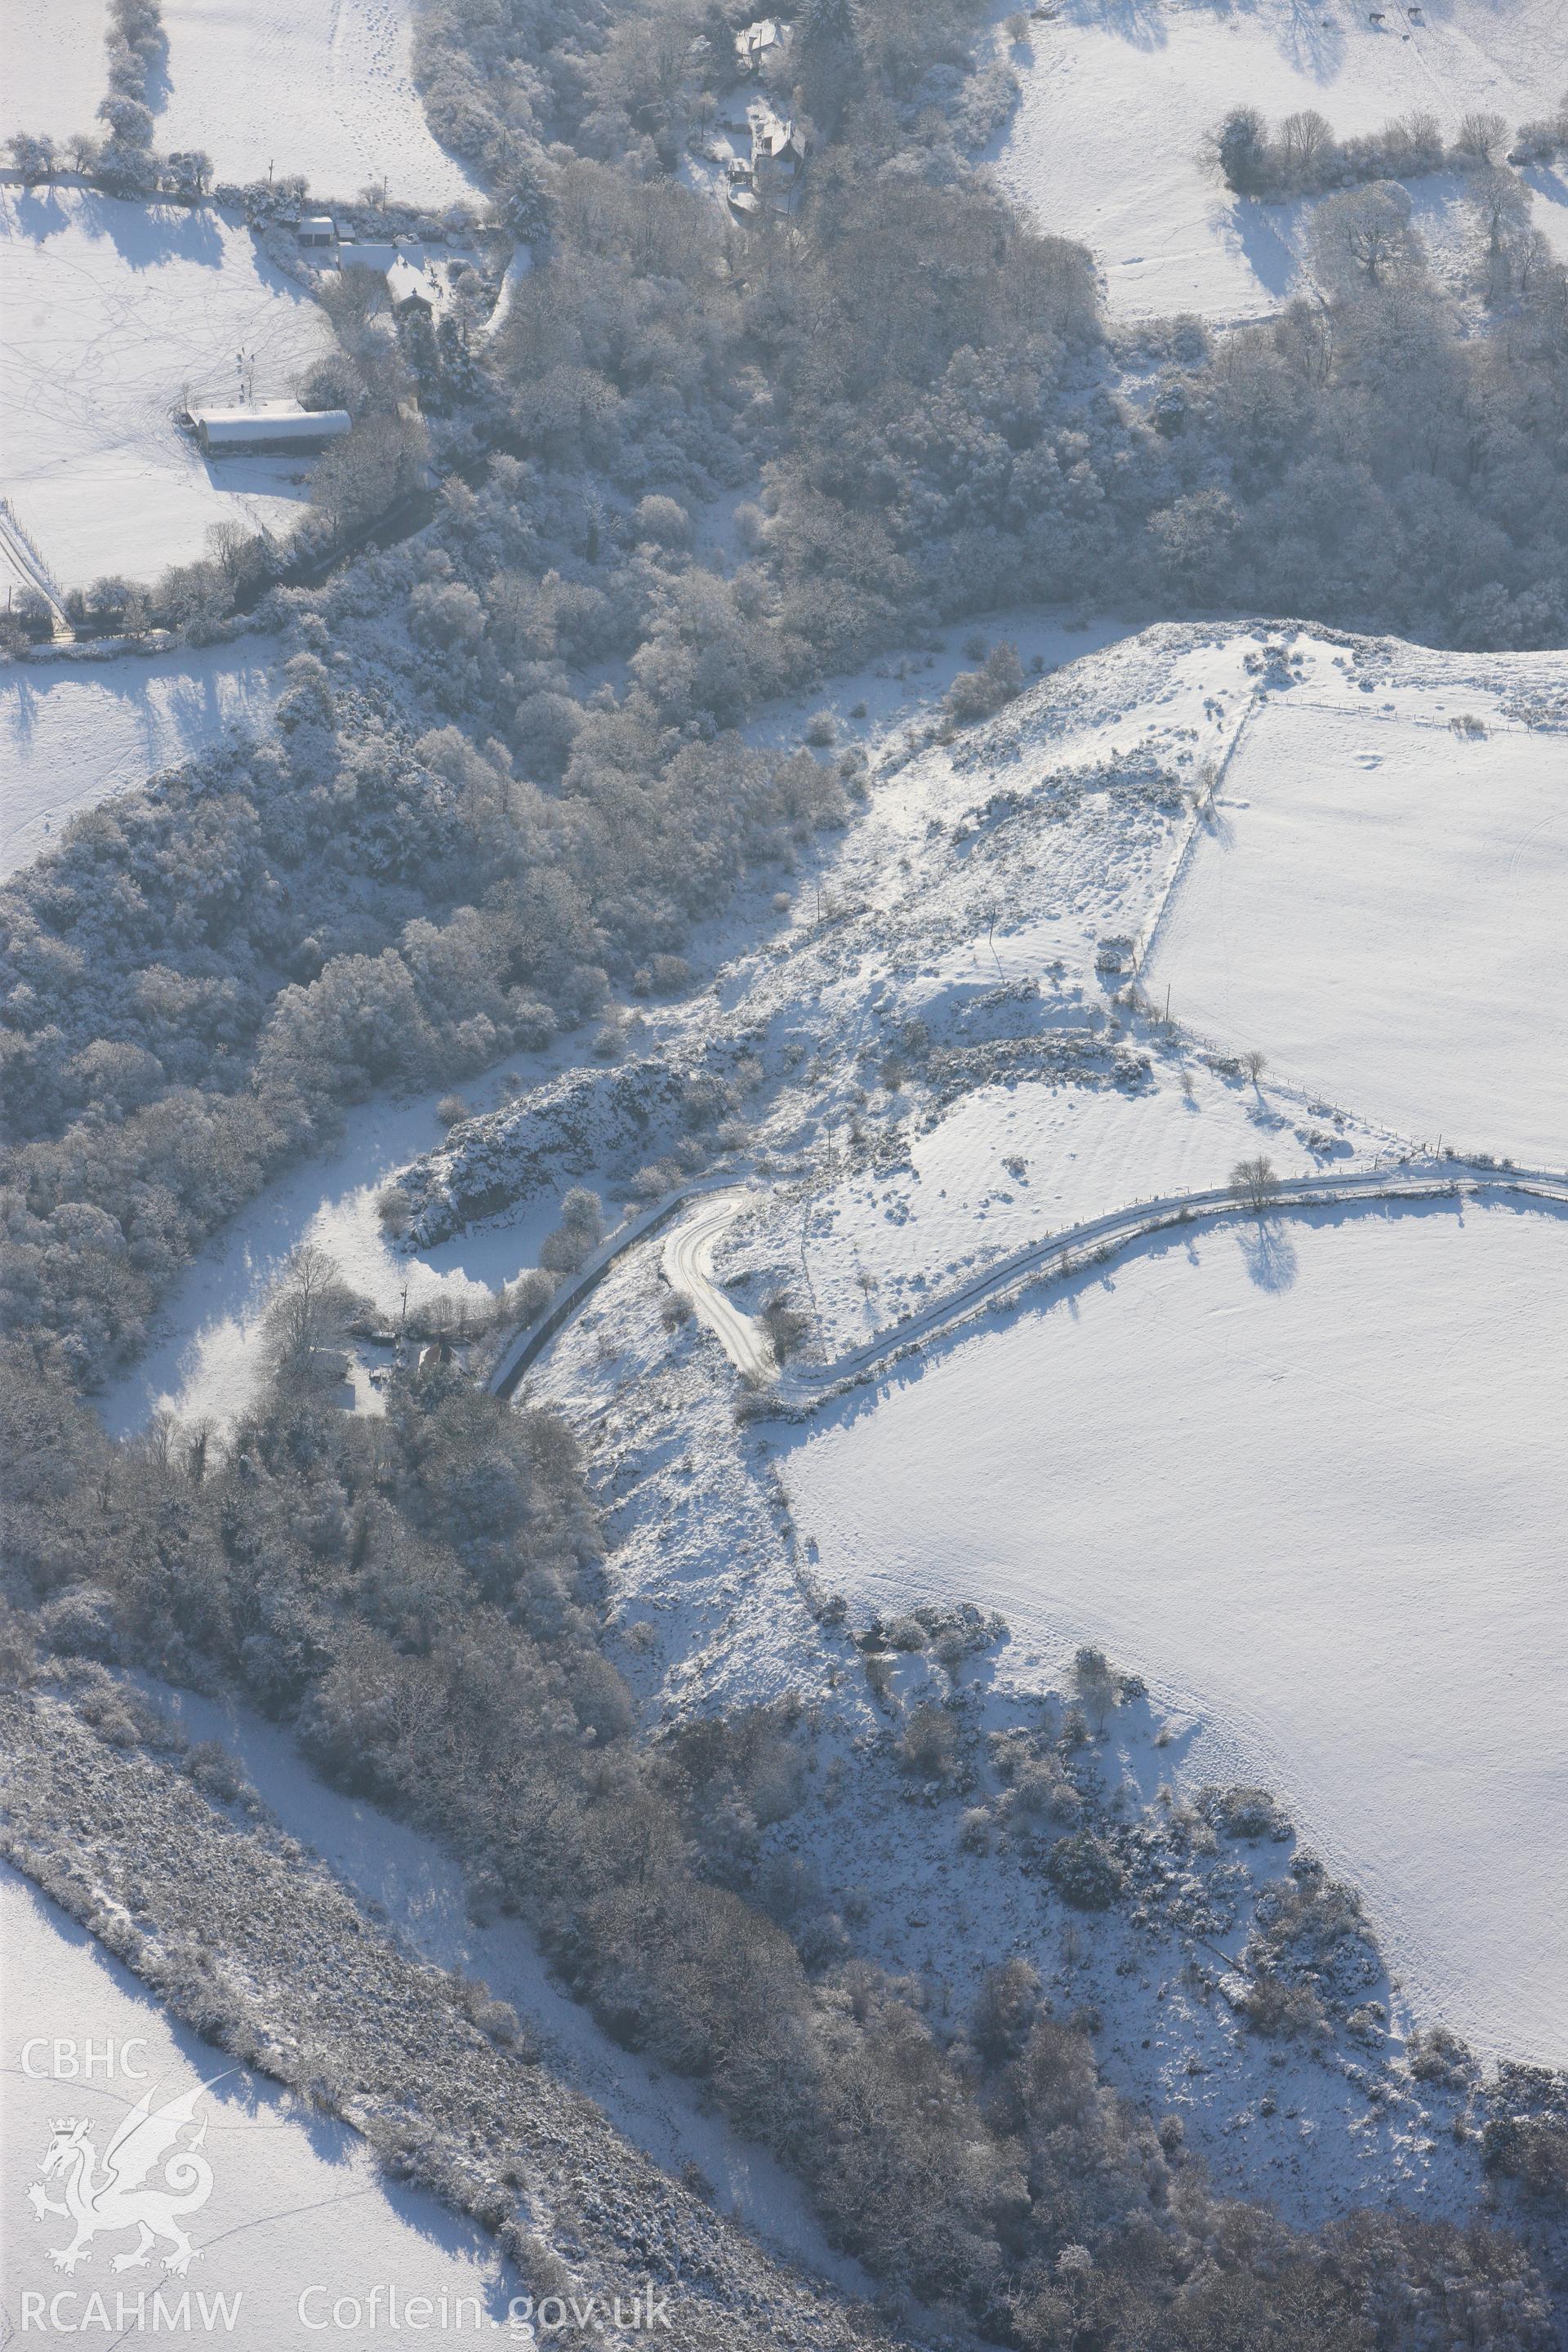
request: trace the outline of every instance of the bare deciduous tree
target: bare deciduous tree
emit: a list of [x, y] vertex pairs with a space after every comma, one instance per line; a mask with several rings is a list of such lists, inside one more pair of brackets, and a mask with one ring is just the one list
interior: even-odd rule
[[1510, 141], [1509, 124], [1501, 114], [1491, 110], [1471, 110], [1464, 115], [1453, 142], [1454, 152], [1482, 168], [1496, 165], [1506, 154]]
[[314, 1385], [336, 1375], [338, 1367], [331, 1361], [356, 1319], [368, 1311], [368, 1302], [343, 1281], [338, 1263], [318, 1245], [307, 1243], [297, 1248], [289, 1257], [264, 1317], [263, 1350], [269, 1370], [279, 1384]]
[[1273, 1204], [1280, 1192], [1280, 1181], [1268, 1158], [1262, 1154], [1240, 1160], [1232, 1169], [1231, 1182], [1249, 1208], [1261, 1218]]
[[1311, 253], [1315, 271], [1332, 285], [1349, 271], [1375, 287], [1398, 275], [1414, 273], [1421, 258], [1421, 247], [1410, 226], [1412, 205], [1408, 193], [1395, 182], [1381, 181], [1330, 197], [1319, 209], [1311, 232]]

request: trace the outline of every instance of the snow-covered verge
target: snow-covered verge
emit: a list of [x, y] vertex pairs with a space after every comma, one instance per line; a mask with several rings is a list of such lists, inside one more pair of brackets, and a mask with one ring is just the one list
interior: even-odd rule
[[[616, 2134], [593, 2102], [561, 2083], [513, 2012], [481, 1984], [427, 1965], [358, 1903], [350, 1889], [274, 1825], [218, 1752], [149, 1749], [111, 1690], [88, 1688], [83, 1716], [44, 1691], [5, 1698], [5, 1853], [113, 1951], [175, 2014], [228, 2052], [232, 2083], [268, 2116], [267, 2076], [301, 2093], [312, 2107], [353, 2125], [394, 2176], [437, 2190], [447, 2213], [427, 2210], [427, 2240], [410, 2254], [395, 2234], [396, 2213], [365, 2214], [365, 2235], [321, 2282], [331, 2296], [396, 2284], [399, 2294], [480, 2293], [480, 2316], [443, 2326], [441, 2341], [503, 2329], [514, 2294], [598, 2296], [605, 2345], [624, 2342], [636, 2326], [611, 2325], [609, 2300], [654, 2291], [668, 2299], [676, 2341], [721, 2352], [745, 2346], [841, 2347], [866, 2333], [842, 2302], [769, 2255]], [[284, 2331], [235, 2338], [257, 2348], [320, 2340], [321, 2327], [287, 2325], [325, 2240], [306, 2227], [275, 2260], [272, 2315]], [[353, 2139], [329, 2126], [315, 2148], [362, 2207], [377, 2194], [370, 2164], [342, 2160]], [[55, 2007], [32, 1973], [26, 2009], [7, 2000], [6, 2048], [46, 2033]], [[404, 2337], [384, 2294], [381, 2309], [339, 2324], [361, 2344]], [[509, 2262], [480, 2266], [452, 2213], [480, 2221]], [[235, 2161], [231, 2230], [267, 2212]], [[119, 1978], [114, 1987], [151, 2043], [157, 2007]], [[217, 2243], [200, 2265], [202, 2287], [227, 2285]], [[29, 2237], [29, 2260], [43, 2279], [50, 2274], [42, 2231]], [[164, 2032], [173, 2052], [199, 2066], [200, 2044]], [[216, 2207], [220, 2144], [216, 2129], [207, 2139]], [[247, 2245], [236, 2269], [250, 2276], [257, 2249]], [[42, 2155], [29, 2138], [13, 2162]], [[63, 2030], [86, 2041], [87, 2021]]]
[[1144, 979], [1160, 1001], [1168, 988], [1178, 1017], [1234, 1050], [1258, 1045], [1295, 1084], [1319, 1087], [1409, 1134], [1462, 1148], [1474, 1143], [1546, 1165], [1568, 1165], [1568, 1005], [1556, 978], [1568, 872], [1568, 768], [1562, 734], [1467, 730], [1458, 710], [1409, 722], [1391, 714], [1302, 708], [1295, 698], [1259, 715], [1231, 765], [1224, 793], [1178, 887]]
[[200, 147], [211, 154], [219, 178], [244, 182], [300, 173], [320, 194], [350, 198], [370, 184], [403, 202], [437, 206], [474, 197], [476, 186], [462, 163], [439, 147], [430, 133], [411, 71], [413, 0], [343, 0], [326, 9], [316, 0], [254, 0], [243, 9], [212, 7], [205, 0], [163, 0], [163, 20], [169, 41], [169, 90], [157, 118], [157, 141], [166, 148]]
[[[1510, 125], [1550, 112], [1568, 79], [1568, 58], [1556, 0], [1457, 0], [1453, 6], [1389, 7], [1380, 24], [1359, 0], [1326, 0], [1310, 10], [1275, 0], [1239, 12], [1194, 0], [1155, 0], [1150, 7], [1108, 9], [1099, 0], [1068, 0], [1033, 14], [1026, 45], [1012, 56], [1023, 89], [1017, 112], [990, 152], [998, 183], [1034, 211], [1044, 229], [1087, 243], [1102, 267], [1110, 310], [1130, 318], [1194, 310], [1220, 321], [1264, 315], [1279, 308], [1299, 268], [1300, 207], [1245, 205], [1203, 172], [1200, 143], [1232, 105], [1254, 105], [1272, 121], [1305, 108], [1321, 110], [1340, 137], [1370, 131], [1411, 110], [1436, 112], [1447, 137], [1470, 110], [1497, 110]], [[1568, 234], [1568, 208], [1558, 174], [1535, 167], [1525, 174], [1535, 194], [1535, 224], [1561, 243]]]
[[15, 873], [52, 845], [68, 818], [125, 790], [142, 787], [149, 776], [193, 754], [230, 729], [263, 726], [275, 697], [272, 641], [249, 637], [236, 645], [100, 661], [16, 665], [0, 677], [0, 753], [6, 773], [4, 819], [0, 823], [0, 879]]
[[[514, 2290], [482, 2235], [424, 2195], [387, 2182], [358, 2134], [296, 2100], [173, 2020], [162, 2002], [91, 1935], [10, 1866], [0, 1863], [0, 1942], [5, 1981], [4, 2132], [0, 2132], [0, 2182], [6, 2211], [4, 2308], [9, 2339], [76, 2331], [108, 2341], [132, 2319], [140, 2295], [149, 2333], [157, 2326], [157, 2296], [174, 2333], [183, 2297], [190, 2296], [187, 2333], [216, 2335], [240, 2352], [297, 2352], [318, 2340], [334, 2299], [395, 2280], [404, 2297], [429, 2296], [433, 2312], [468, 2298], [469, 2328], [490, 2332]], [[110, 2275], [109, 2259], [136, 2251], [132, 2235], [100, 2233], [80, 2268], [63, 2273], [53, 2258], [74, 2241], [70, 2216], [28, 2206], [61, 2115], [82, 2119], [100, 2166], [116, 2132], [145, 2092], [154, 2107], [192, 2096], [185, 2142], [205, 2124], [202, 2155], [211, 2172], [211, 2193], [184, 2220], [197, 2259], [178, 2277], [163, 2268], [166, 2240], [142, 2267]], [[41, 2180], [50, 2209], [63, 2199], [58, 2174]], [[361, 2342], [390, 2337], [384, 2294], [381, 2321]], [[91, 2045], [94, 2072], [84, 2080], [82, 2053]]]
[[108, 87], [104, 43], [107, 17], [106, 0], [0, 0], [0, 52], [5, 63], [0, 77], [0, 139], [20, 132], [50, 137], [62, 144], [74, 133], [92, 130], [96, 110]]
[[209, 526], [237, 520], [251, 530], [286, 533], [299, 516], [310, 462], [244, 457], [210, 462], [174, 427], [174, 415], [189, 399], [235, 397], [241, 350], [257, 397], [283, 392], [330, 340], [323, 316], [263, 255], [251, 233], [216, 211], [132, 204], [81, 188], [0, 189], [0, 299], [13, 325], [0, 353], [0, 431], [7, 449], [7, 491], [59, 587], [83, 586], [106, 572], [149, 580], [168, 565], [201, 555]]

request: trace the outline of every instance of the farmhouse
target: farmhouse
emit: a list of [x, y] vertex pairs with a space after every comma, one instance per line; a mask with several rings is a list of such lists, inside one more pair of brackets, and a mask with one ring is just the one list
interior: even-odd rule
[[790, 25], [773, 19], [762, 19], [754, 22], [735, 34], [735, 47], [738, 68], [744, 74], [759, 74], [766, 64], [781, 54], [790, 32]]
[[401, 259], [417, 269], [424, 266], [424, 249], [416, 244], [400, 244], [388, 240], [352, 240], [339, 244], [338, 257], [342, 268], [362, 268], [384, 276]]
[[760, 198], [777, 205], [785, 205], [805, 164], [805, 142], [792, 121], [780, 117], [763, 101], [754, 101], [746, 110], [752, 131], [752, 182]]
[[251, 451], [309, 451], [350, 433], [353, 419], [342, 410], [307, 411], [293, 400], [278, 400], [240, 406], [206, 406], [191, 409], [190, 416], [204, 452], [215, 456]]

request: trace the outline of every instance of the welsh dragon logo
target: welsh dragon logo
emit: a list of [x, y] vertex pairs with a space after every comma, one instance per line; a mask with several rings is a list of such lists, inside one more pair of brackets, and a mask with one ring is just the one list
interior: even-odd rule
[[[38, 2218], [57, 2214], [75, 2225], [70, 2243], [51, 2252], [57, 2268], [74, 2273], [95, 2237], [135, 2230], [139, 2240], [134, 2248], [113, 2256], [110, 2266], [117, 2273], [146, 2263], [156, 2242], [166, 2241], [172, 2250], [162, 2257], [164, 2269], [181, 2274], [199, 2254], [187, 2235], [181, 2217], [199, 2211], [214, 2188], [211, 2166], [199, 2150], [206, 2136], [206, 2118], [195, 2119], [195, 2107], [211, 2084], [199, 2084], [177, 2098], [152, 2110], [150, 2089], [118, 2126], [100, 2162], [89, 2121], [67, 2117], [57, 2121], [28, 2200]], [[64, 2200], [47, 2195], [44, 2183], [59, 2181]]]

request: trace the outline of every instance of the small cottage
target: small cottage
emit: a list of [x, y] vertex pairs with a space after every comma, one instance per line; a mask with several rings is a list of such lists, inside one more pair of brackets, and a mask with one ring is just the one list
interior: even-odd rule
[[395, 311], [407, 301], [419, 302], [434, 311], [437, 302], [437, 289], [434, 280], [404, 254], [400, 253], [384, 274], [389, 294]]

